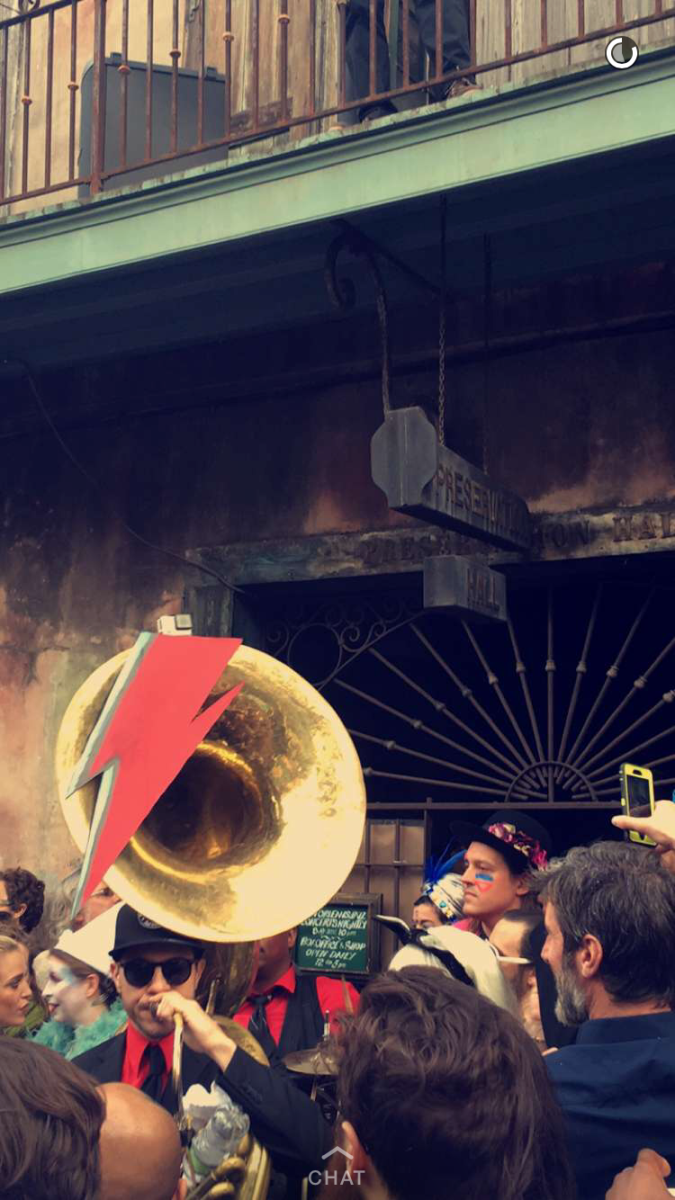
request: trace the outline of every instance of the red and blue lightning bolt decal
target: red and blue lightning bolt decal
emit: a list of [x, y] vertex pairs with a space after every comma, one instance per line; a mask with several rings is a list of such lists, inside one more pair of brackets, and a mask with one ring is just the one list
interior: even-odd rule
[[124, 664], [70, 780], [67, 796], [100, 775], [101, 779], [73, 908], [75, 913], [126, 846], [147, 815], [213, 725], [238, 694], [243, 684], [237, 685], [200, 713], [203, 703], [240, 644], [242, 639], [187, 637], [142, 633]]

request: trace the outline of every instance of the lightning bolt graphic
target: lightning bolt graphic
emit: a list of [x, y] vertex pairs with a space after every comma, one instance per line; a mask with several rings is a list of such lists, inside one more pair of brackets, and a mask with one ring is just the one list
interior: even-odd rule
[[100, 775], [101, 779], [73, 907], [73, 915], [116, 860], [149, 812], [212, 726], [239, 693], [243, 684], [237, 685], [202, 712], [198, 711], [240, 644], [242, 639], [188, 637], [141, 633], [123, 667], [68, 784], [67, 796]]

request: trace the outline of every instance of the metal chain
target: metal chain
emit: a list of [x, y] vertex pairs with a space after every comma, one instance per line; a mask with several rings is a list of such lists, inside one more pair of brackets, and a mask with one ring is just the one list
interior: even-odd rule
[[383, 414], [386, 419], [391, 410], [390, 385], [390, 375], [391, 369], [388, 324], [388, 312], [386, 294], [378, 265], [374, 257], [367, 255], [366, 260], [376, 288], [376, 299], [381, 341], [382, 389]]
[[445, 445], [446, 372], [446, 198], [444, 194], [441, 198], [440, 219], [441, 277], [441, 289], [439, 301], [439, 351], [438, 398], [438, 436], [441, 445]]

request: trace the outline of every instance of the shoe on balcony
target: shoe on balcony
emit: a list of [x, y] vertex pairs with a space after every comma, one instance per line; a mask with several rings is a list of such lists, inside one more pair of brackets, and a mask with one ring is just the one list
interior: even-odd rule
[[366, 122], [394, 115], [399, 111], [390, 102], [374, 103], [359, 110], [359, 121]]
[[481, 86], [466, 78], [460, 78], [449, 84], [445, 95], [445, 99], [451, 100], [463, 97], [474, 91], [482, 90]]

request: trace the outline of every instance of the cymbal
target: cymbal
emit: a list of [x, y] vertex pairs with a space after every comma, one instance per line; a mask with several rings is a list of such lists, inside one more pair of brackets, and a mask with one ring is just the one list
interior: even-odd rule
[[315, 1047], [310, 1049], [289, 1053], [282, 1060], [285, 1066], [292, 1072], [316, 1076], [336, 1076], [338, 1072], [338, 1066], [335, 1058], [324, 1050]]

